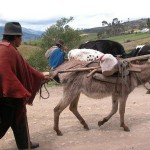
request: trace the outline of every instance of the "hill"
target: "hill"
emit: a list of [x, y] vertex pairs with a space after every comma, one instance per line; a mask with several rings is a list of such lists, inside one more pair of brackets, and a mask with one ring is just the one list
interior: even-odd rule
[[[131, 29], [134, 29], [132, 28], [137, 29], [141, 28], [146, 27], [147, 23], [147, 18], [141, 18], [143, 19], [134, 20], [126, 22], [123, 22], [122, 25], [126, 26]], [[108, 27], [95, 27], [93, 28], [86, 29], [80, 30], [84, 33], [97, 33], [101, 31], [102, 30], [106, 30], [104, 29]]]
[[[33, 30], [31, 29], [23, 28], [23, 41], [33, 40], [35, 39], [39, 39], [44, 32], [40, 31]], [[138, 28], [146, 27], [147, 22], [147, 18], [141, 18], [143, 19], [134, 20], [126, 22], [123, 22], [122, 25], [126, 26], [131, 29], [135, 28], [140, 29]], [[80, 30], [83, 34], [86, 33], [96, 33], [96, 34], [102, 30], [104, 30], [108, 27], [96, 27], [92, 28], [84, 29]], [[0, 27], [0, 39], [2, 39], [3, 28], [5, 27], [1, 26]], [[95, 40], [94, 38], [93, 40]]]
[[[42, 31], [38, 31], [30, 29], [24, 28], [22, 28], [23, 32], [23, 41], [31, 40], [40, 38], [43, 33]], [[0, 39], [2, 39], [2, 35], [4, 27], [2, 26], [0, 26]]]

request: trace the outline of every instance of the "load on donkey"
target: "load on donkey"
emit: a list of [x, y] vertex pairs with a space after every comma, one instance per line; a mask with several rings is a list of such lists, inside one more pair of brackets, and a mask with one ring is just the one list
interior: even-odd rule
[[[125, 123], [124, 119], [126, 102], [129, 94], [138, 86], [145, 83], [149, 81], [150, 77], [150, 64], [147, 60], [149, 59], [150, 55], [141, 56], [130, 58], [125, 59], [119, 58], [110, 70], [106, 70], [106, 72], [103, 72], [100, 61], [98, 60], [90, 61], [90, 62], [78, 60], [70, 60], [59, 66], [56, 70], [52, 72], [52, 75], [58, 75], [58, 76], [63, 87], [63, 94], [62, 98], [54, 109], [54, 129], [58, 135], [63, 135], [59, 128], [59, 117], [62, 111], [68, 106], [70, 110], [77, 118], [86, 130], [90, 129], [87, 124], [83, 118], [78, 111], [78, 103], [81, 92], [82, 93], [91, 98], [101, 99], [108, 96], [112, 96], [112, 109], [108, 115], [97, 123], [100, 127], [102, 125], [106, 122], [117, 112], [118, 108], [118, 104], [119, 102], [120, 123], [120, 127], [123, 127], [124, 131], [130, 131], [129, 127]], [[137, 59], [139, 63], [137, 65]]]

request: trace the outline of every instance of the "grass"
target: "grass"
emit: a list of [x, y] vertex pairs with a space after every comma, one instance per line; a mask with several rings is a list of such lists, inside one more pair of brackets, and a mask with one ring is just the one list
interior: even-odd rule
[[31, 55], [36, 53], [40, 51], [42, 49], [38, 46], [26, 45], [22, 44], [18, 49], [21, 54], [26, 60], [29, 59], [29, 58]]
[[[138, 45], [150, 45], [150, 33], [133, 33], [135, 34], [131, 34], [116, 36], [108, 38], [107, 39], [121, 43], [124, 47], [126, 51], [128, 51], [135, 48]], [[95, 40], [99, 40], [97, 38], [97, 33], [88, 33], [85, 37], [83, 43], [87, 41]]]
[[119, 42], [120, 43], [124, 43], [133, 41], [137, 40], [141, 39], [139, 40], [144, 39], [150, 37], [150, 34], [148, 33], [133, 33], [135, 34], [131, 34], [118, 36], [108, 38], [108, 39]]
[[[134, 48], [138, 45], [150, 45], [150, 33], [136, 33], [132, 34], [122, 35], [120, 36], [116, 36], [108, 38], [107, 39], [115, 41], [120, 43], [125, 47], [123, 48], [127, 51], [129, 51]], [[30, 44], [25, 43], [25, 45], [23, 42], [22, 44], [19, 48], [19, 50], [22, 55], [25, 59], [28, 59], [31, 55], [36, 53], [40, 51], [41, 51], [41, 49], [38, 45], [38, 44], [37, 42], [35, 46], [33, 43], [29, 45]], [[97, 40], [97, 33], [89, 33], [83, 38], [85, 39], [81, 42], [83, 43], [87, 41], [93, 40]]]
[[88, 33], [84, 36], [84, 40], [83, 41], [85, 42], [93, 40], [91, 41], [96, 40], [97, 40], [97, 33]]

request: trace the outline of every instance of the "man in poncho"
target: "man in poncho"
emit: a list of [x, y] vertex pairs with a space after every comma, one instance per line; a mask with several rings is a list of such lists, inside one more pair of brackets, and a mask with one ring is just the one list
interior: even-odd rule
[[46, 81], [48, 81], [48, 77], [43, 75], [43, 74], [31, 67], [23, 58], [20, 54], [17, 49], [21, 44], [22, 38], [22, 30], [21, 25], [17, 22], [8, 22], [7, 24], [6, 22], [4, 29], [3, 38], [1, 42], [0, 43], [0, 138], [2, 138], [10, 127], [12, 128], [18, 149], [31, 149], [39, 147], [39, 143], [32, 143], [30, 140], [26, 110], [26, 104], [32, 104], [35, 96], [38, 91], [40, 88], [42, 83]]

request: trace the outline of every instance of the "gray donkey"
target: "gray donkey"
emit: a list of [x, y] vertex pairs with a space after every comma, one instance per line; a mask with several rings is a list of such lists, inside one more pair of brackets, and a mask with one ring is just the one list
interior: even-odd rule
[[[125, 112], [126, 103], [128, 96], [136, 87], [149, 81], [150, 77], [150, 64], [144, 63], [146, 64], [135, 64], [131, 66], [133, 66], [140, 69], [141, 71], [137, 73], [138, 72], [129, 72], [129, 73], [126, 77], [126, 82], [127, 83], [123, 84], [119, 81], [118, 84], [111, 82], [106, 82], [99, 80], [95, 79], [93, 76], [87, 77], [88, 73], [89, 75], [89, 70], [86, 71], [86, 70], [78, 72], [65, 73], [59, 74], [60, 79], [63, 86], [63, 96], [62, 98], [54, 109], [54, 130], [56, 131], [57, 135], [62, 135], [62, 133], [59, 128], [59, 117], [62, 111], [69, 105], [71, 105], [69, 107], [70, 111], [74, 114], [83, 126], [85, 129], [89, 130], [89, 128], [87, 124], [83, 118], [79, 113], [77, 109], [80, 95], [80, 93], [82, 93], [89, 97], [97, 99], [101, 99], [105, 97], [111, 96], [112, 98], [112, 108], [110, 113], [100, 121], [98, 123], [99, 126], [103, 125], [106, 122], [117, 112], [118, 108], [118, 101], [119, 103], [120, 125], [120, 127], [123, 127], [124, 131], [130, 131], [129, 127], [125, 124], [124, 118]], [[62, 70], [62, 68], [68, 68], [69, 65], [70, 67], [70, 62], [67, 62], [58, 69]], [[78, 66], [79, 64], [74, 63], [73, 61], [74, 66]], [[113, 79], [117, 81], [117, 77], [113, 77]]]

